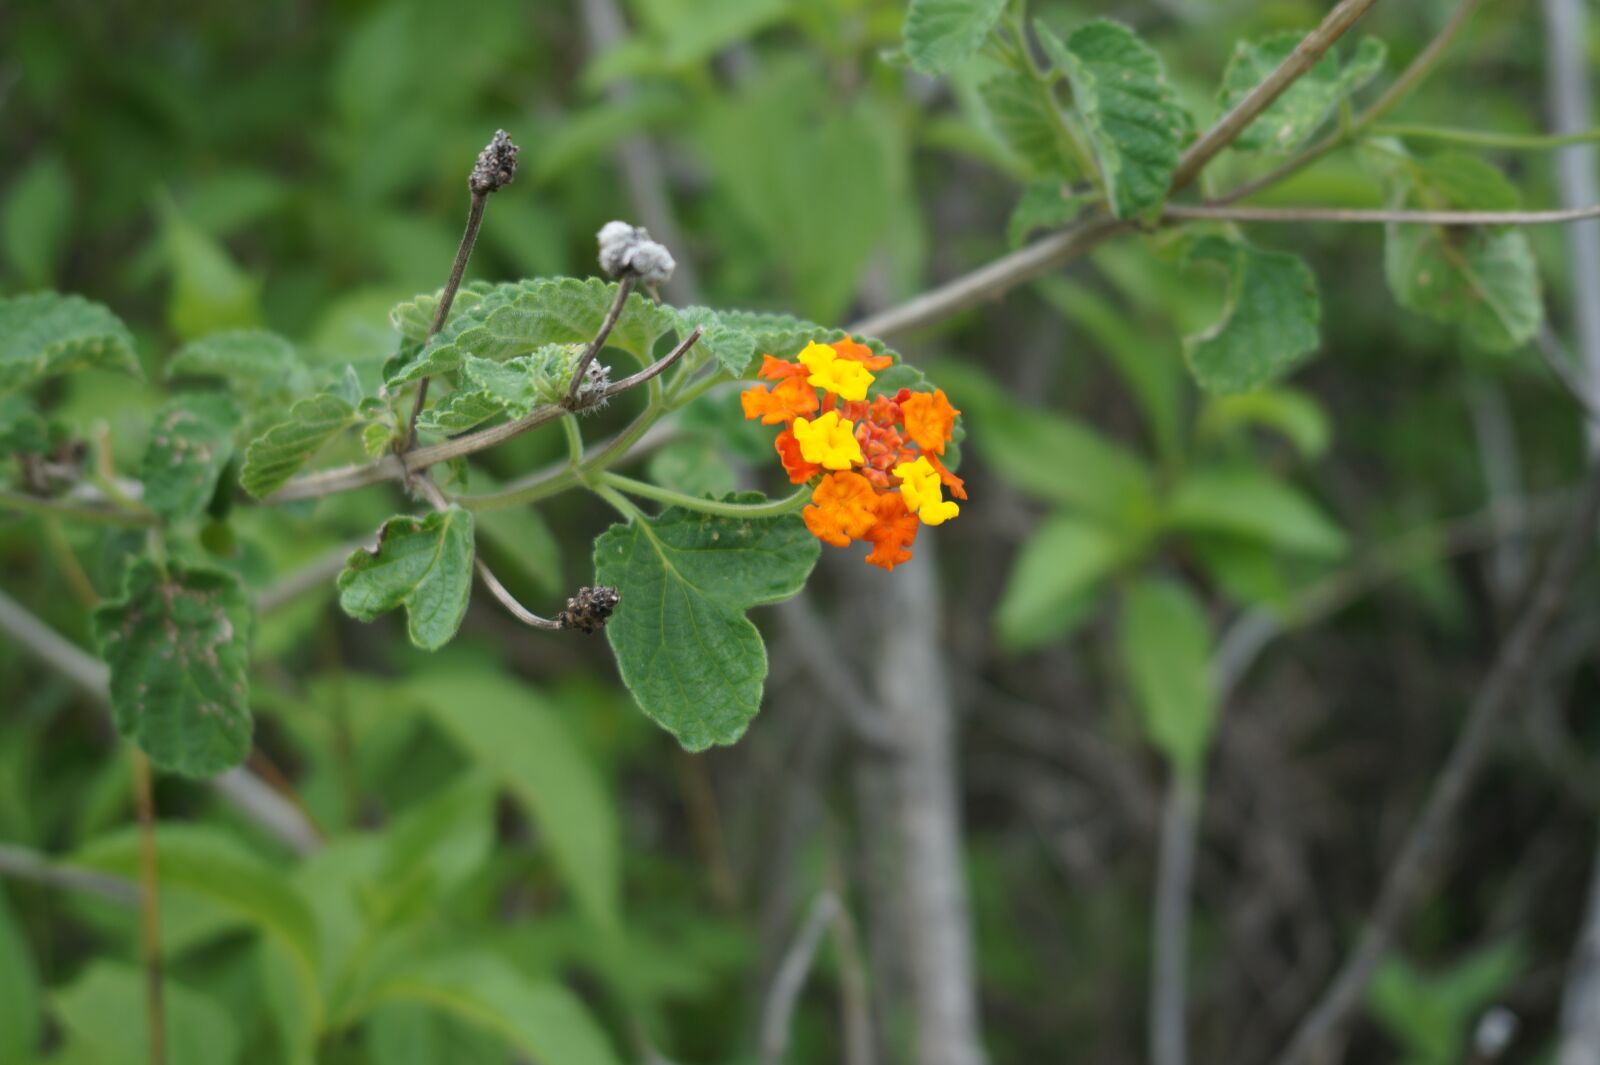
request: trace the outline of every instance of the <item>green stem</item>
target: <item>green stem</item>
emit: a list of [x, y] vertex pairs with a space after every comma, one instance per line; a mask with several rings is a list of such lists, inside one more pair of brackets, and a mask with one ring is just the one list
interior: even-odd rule
[[1524, 134], [1407, 124], [1381, 124], [1371, 126], [1367, 132], [1374, 135], [1414, 139], [1434, 140], [1490, 148], [1499, 148], [1511, 150], [1549, 150], [1577, 144], [1600, 142], [1600, 129], [1561, 135], [1553, 134]]
[[583, 462], [584, 454], [584, 442], [575, 416], [569, 414], [560, 420], [566, 439], [571, 462], [575, 467]]
[[649, 533], [648, 517], [626, 497], [614, 489], [602, 483], [593, 486], [593, 491], [631, 522], [637, 522], [640, 528]]
[[145, 527], [157, 525], [159, 519], [154, 513], [141, 508], [124, 510], [38, 497], [18, 492], [0, 491], [0, 508], [27, 514], [127, 527]]
[[603, 487], [615, 488], [639, 497], [708, 514], [737, 518], [759, 518], [780, 516], [800, 509], [810, 498], [813, 489], [805, 485], [789, 496], [756, 504], [732, 503], [697, 497], [607, 471], [598, 475], [597, 493]]

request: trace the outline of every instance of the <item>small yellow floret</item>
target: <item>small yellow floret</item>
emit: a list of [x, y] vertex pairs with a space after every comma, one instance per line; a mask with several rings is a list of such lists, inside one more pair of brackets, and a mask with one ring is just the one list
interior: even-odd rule
[[798, 417], [793, 421], [792, 432], [805, 460], [831, 470], [849, 470], [855, 465], [862, 465], [864, 460], [860, 445], [855, 436], [853, 422], [843, 418], [835, 411], [828, 411], [814, 420]]
[[947, 501], [942, 498], [939, 474], [926, 458], [919, 456], [914, 462], [898, 464], [893, 471], [894, 475], [901, 479], [900, 491], [908, 510], [915, 512], [923, 524], [934, 526], [959, 515], [959, 506], [953, 501]]
[[861, 363], [839, 357], [832, 346], [811, 342], [798, 354], [798, 361], [811, 371], [806, 383], [833, 393], [848, 401], [864, 400], [874, 377]]

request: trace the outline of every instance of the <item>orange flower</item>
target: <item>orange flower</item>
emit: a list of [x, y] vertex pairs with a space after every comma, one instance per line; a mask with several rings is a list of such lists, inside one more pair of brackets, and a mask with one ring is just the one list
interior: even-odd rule
[[805, 460], [798, 442], [795, 438], [791, 428], [786, 428], [775, 438], [775, 447], [784, 468], [792, 483], [801, 485], [821, 471], [822, 466]]
[[787, 377], [770, 390], [767, 386], [755, 386], [741, 393], [741, 403], [746, 419], [760, 418], [763, 424], [770, 425], [792, 422], [795, 417], [811, 414], [817, 410], [818, 402], [815, 391], [801, 377]]
[[920, 521], [907, 510], [903, 498], [897, 493], [888, 493], [877, 496], [875, 511], [877, 516], [877, 523], [863, 535], [863, 539], [874, 544], [873, 550], [866, 556], [865, 561], [889, 571], [899, 564], [910, 560], [912, 555], [909, 549], [917, 534]]
[[913, 393], [901, 403], [907, 434], [925, 454], [942, 454], [953, 430], [955, 416], [960, 413], [951, 406], [944, 392], [940, 389], [932, 393]]
[[870, 347], [856, 342], [848, 337], [832, 342], [828, 345], [833, 348], [839, 357], [859, 363], [872, 371], [881, 370], [893, 364], [893, 357], [886, 355], [874, 356]]
[[851, 472], [832, 472], [823, 478], [812, 494], [812, 504], [805, 507], [802, 516], [807, 528], [823, 542], [840, 547], [847, 546], [853, 538], [860, 538], [878, 522], [875, 504], [877, 497], [871, 484], [861, 475]]
[[778, 359], [768, 354], [763, 354], [763, 365], [757, 376], [765, 379], [779, 381], [792, 377], [806, 377], [809, 372], [805, 367], [793, 362]]
[[938, 456], [931, 454], [924, 455], [938, 474], [942, 484], [947, 487], [954, 498], [965, 501], [968, 497], [964, 487], [964, 480], [956, 475], [943, 465]]

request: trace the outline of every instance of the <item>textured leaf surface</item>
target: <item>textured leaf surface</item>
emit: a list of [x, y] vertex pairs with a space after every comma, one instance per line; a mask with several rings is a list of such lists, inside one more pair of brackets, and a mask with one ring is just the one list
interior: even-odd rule
[[[1538, 266], [1527, 238], [1520, 229], [1505, 227], [1448, 228], [1435, 226], [1391, 225], [1386, 227], [1385, 270], [1390, 289], [1401, 306], [1441, 322], [1455, 324], [1464, 343], [1498, 354], [1518, 347], [1533, 337], [1544, 317]], [[1517, 190], [1496, 168], [1477, 158], [1450, 151], [1430, 158], [1412, 174], [1418, 176], [1410, 195], [1422, 207], [1461, 209], [1509, 210], [1518, 206]]]
[[143, 461], [141, 479], [145, 488], [144, 503], [172, 522], [197, 516], [212, 498], [218, 480], [233, 455], [232, 435], [240, 420], [240, 411], [229, 396], [219, 393], [191, 393], [174, 396], [158, 412]]
[[1095, 155], [1114, 214], [1120, 218], [1132, 217], [1164, 201], [1180, 155], [1181, 140], [1192, 123], [1167, 84], [1160, 56], [1130, 29], [1119, 23], [1099, 19], [1075, 30], [1063, 44], [1043, 23], [1036, 23], [1036, 31], [1049, 56], [1065, 72], [1072, 87], [1074, 104]]
[[[1341, 100], [1360, 89], [1382, 69], [1386, 58], [1386, 46], [1378, 39], [1369, 37], [1361, 39], [1348, 63], [1341, 66], [1335, 54], [1326, 54], [1269, 106], [1231, 145], [1237, 149], [1291, 152], [1304, 143], [1328, 117]], [[1288, 30], [1256, 41], [1238, 41], [1224, 73], [1218, 96], [1220, 109], [1226, 113], [1288, 58], [1305, 34]]]
[[1174, 528], [1226, 533], [1249, 538], [1292, 552], [1318, 557], [1334, 557], [1344, 552], [1347, 538], [1320, 508], [1296, 489], [1255, 468], [1199, 468], [1186, 476], [1169, 500], [1168, 521]]
[[506, 786], [537, 823], [541, 837], [582, 910], [602, 928], [620, 929], [621, 849], [618, 813], [592, 758], [575, 739], [554, 708], [531, 687], [514, 679], [477, 669], [448, 667], [424, 673], [406, 688], [421, 699], [456, 744]]
[[1080, 169], [1063, 138], [1058, 117], [1053, 112], [1055, 106], [1033, 79], [1018, 71], [1006, 71], [982, 83], [978, 91], [996, 133], [1004, 143], [1041, 181], [1052, 179], [1058, 182], [1077, 175]]
[[[809, 342], [828, 343], [849, 337], [844, 330], [828, 327], [790, 315], [737, 310], [717, 310], [697, 305], [675, 310], [679, 334], [684, 335], [698, 325], [704, 331], [696, 347], [705, 349], [715, 361], [735, 377], [745, 377], [758, 369], [758, 358], [762, 353], [792, 360]], [[877, 354], [896, 355], [873, 338], [856, 337], [856, 341], [867, 345]]]
[[1020, 246], [1035, 230], [1058, 228], [1072, 222], [1093, 199], [1092, 195], [1086, 193], [1067, 195], [1061, 182], [1038, 182], [1028, 186], [1013, 211], [1007, 226], [1008, 241], [1014, 247]]
[[91, 366], [121, 370], [137, 375], [141, 374], [131, 335], [122, 321], [105, 306], [77, 297], [47, 292], [0, 299], [0, 394], [22, 388], [44, 378]]
[[1171, 580], [1146, 579], [1129, 588], [1122, 605], [1119, 646], [1121, 658], [1138, 706], [1146, 737], [1185, 775], [1193, 779], [1201, 770], [1216, 719], [1210, 660], [1211, 632], [1202, 607], [1185, 587]]
[[158, 768], [192, 777], [208, 777], [240, 763], [248, 753], [253, 732], [248, 697], [248, 670], [252, 609], [250, 600], [232, 574], [169, 564], [165, 573], [154, 561], [140, 557], [129, 566], [121, 598], [96, 610], [93, 625], [102, 658], [108, 664], [113, 718], [119, 732], [137, 744]]
[[354, 407], [342, 396], [327, 392], [300, 401], [291, 408], [287, 421], [273, 427], [249, 445], [240, 476], [242, 486], [254, 497], [264, 498], [283, 485], [319, 450], [343, 430], [355, 424], [357, 417]]
[[644, 712], [677, 737], [691, 752], [736, 741], [759, 709], [768, 662], [761, 636], [744, 614], [750, 607], [783, 600], [799, 592], [820, 554], [820, 545], [797, 516], [733, 520], [670, 507], [657, 518], [612, 527], [595, 542], [596, 581], [619, 588], [622, 601], [606, 630], [623, 679]]
[[467, 431], [505, 413], [505, 408], [488, 390], [469, 386], [451, 394], [422, 413], [417, 422], [419, 429], [450, 435]]
[[1013, 649], [1026, 649], [1054, 641], [1083, 613], [1084, 597], [1123, 562], [1130, 544], [1082, 517], [1069, 514], [1057, 516], [1040, 525], [1023, 546], [1012, 567], [995, 615], [1001, 641]]
[[904, 27], [905, 50], [916, 68], [928, 74], [945, 74], [975, 55], [1004, 10], [1007, 0], [911, 0]]
[[235, 330], [214, 334], [189, 343], [173, 355], [166, 364], [166, 376], [170, 379], [182, 376], [216, 377], [232, 383], [251, 396], [265, 397], [283, 393], [292, 393], [304, 384], [308, 372], [291, 343], [277, 334], [263, 330]]
[[1211, 392], [1237, 392], [1261, 385], [1284, 373], [1319, 345], [1320, 301], [1315, 276], [1302, 259], [1290, 253], [1271, 251], [1206, 235], [1191, 242], [1186, 253], [1186, 263], [1217, 263], [1227, 271], [1226, 294], [1222, 317], [1207, 331], [1185, 338], [1185, 352], [1190, 368], [1201, 387]]
[[415, 646], [434, 651], [454, 637], [466, 610], [470, 594], [474, 559], [473, 516], [461, 507], [455, 505], [422, 518], [398, 514], [383, 525], [376, 551], [358, 550], [351, 554], [338, 580], [341, 607], [354, 618], [370, 622], [383, 613], [404, 606], [408, 617], [408, 633]]
[[503, 960], [486, 953], [471, 953], [410, 966], [394, 973], [371, 994], [374, 1003], [404, 1003], [438, 1010], [498, 1036], [524, 1054], [551, 1065], [619, 1065], [619, 1060], [603, 1031], [576, 996], [555, 983], [529, 980]]
[[463, 376], [470, 385], [493, 400], [512, 417], [522, 417], [537, 407], [555, 403], [564, 396], [581, 349], [580, 345], [546, 345], [530, 354], [502, 361], [467, 356], [462, 363]]

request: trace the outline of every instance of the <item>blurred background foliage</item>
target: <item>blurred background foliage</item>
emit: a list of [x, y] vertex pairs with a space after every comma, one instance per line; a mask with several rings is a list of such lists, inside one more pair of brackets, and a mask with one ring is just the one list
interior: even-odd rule
[[[1531, 352], [1488, 357], [1464, 347], [1453, 329], [1399, 311], [1384, 283], [1378, 228], [1296, 227], [1252, 235], [1311, 260], [1324, 296], [1322, 355], [1289, 383], [1237, 397], [1203, 397], [1184, 372], [1181, 340], [1216, 318], [1221, 286], [1182, 269], [1163, 235], [1106, 244], [1086, 262], [899, 343], [966, 411], [973, 441], [964, 520], [939, 529], [940, 587], [985, 1038], [995, 1062], [1138, 1062], [1150, 942], [1147, 913], [1166, 757], [1208, 787], [1197, 876], [1192, 1025], [1199, 1060], [1256, 1061], [1274, 1047], [1341, 952], [1497, 641], [1542, 528], [1533, 505], [1491, 549], [1460, 550], [1448, 522], [1497, 498], [1538, 501], [1565, 490], [1582, 464], [1582, 419]], [[670, 195], [679, 301], [782, 310], [841, 324], [1009, 250], [1008, 219], [1030, 169], [996, 134], [969, 70], [937, 83], [880, 58], [899, 45], [903, 7], [888, 0], [631, 0], [622, 39], [598, 47], [580, 2], [126, 4], [14, 2], [0, 7], [0, 286], [78, 292], [114, 307], [134, 328], [150, 381], [178, 343], [224, 327], [266, 325], [323, 362], [375, 369], [394, 350], [388, 308], [439, 283], [459, 238], [465, 160], [500, 126], [525, 146], [518, 182], [492, 203], [470, 278], [593, 273], [593, 232], [609, 218], [641, 216], [626, 145], [648, 136]], [[267, 616], [256, 639], [257, 769], [284, 775], [332, 845], [298, 862], [191, 783], [161, 780], [172, 1061], [223, 1065], [301, 1060], [359, 1063], [496, 1062], [538, 1046], [546, 1061], [754, 1061], [759, 1012], [778, 962], [818, 891], [836, 891], [856, 921], [828, 942], [794, 1021], [792, 1061], [839, 1061], [837, 1002], [866, 967], [889, 1061], [910, 1045], [894, 898], [877, 876], [887, 848], [872, 748], [846, 727], [824, 667], [872, 680], [888, 581], [853, 560], [820, 568], [809, 605], [843, 651], [829, 664], [806, 654], [804, 628], [760, 619], [773, 635], [769, 704], [740, 747], [690, 758], [632, 708], [600, 643], [533, 635], [476, 606], [458, 646], [432, 659], [408, 648], [393, 621], [359, 627], [331, 610], [331, 585]], [[1511, 1060], [1536, 1060], [1548, 1045], [1592, 849], [1600, 736], [1592, 655], [1598, 612], [1581, 605], [1564, 626], [1544, 683], [1469, 809], [1467, 846], [1373, 990], [1350, 1060], [1455, 1061], [1484, 1007], [1502, 1002], [1522, 1018]], [[140, 1062], [144, 1024], [133, 912], [92, 896], [9, 882], [0, 893], [0, 1061]], [[117, 872], [131, 869], [131, 788], [102, 710], [12, 647], [0, 646], [0, 839]], [[1403, 120], [1529, 133], [1543, 129], [1541, 28], [1527, 0], [1500, 0], [1475, 15], [1444, 68], [1404, 104]], [[1107, 13], [1134, 25], [1160, 50], [1180, 97], [1203, 122], [1234, 39], [1314, 24], [1322, 3], [1153, 0], [1111, 6], [1041, 2], [1034, 10], [1056, 26]], [[115, 588], [115, 541], [35, 518], [0, 520], [4, 587], [76, 641], [87, 638], [83, 594]], [[587, 498], [484, 517], [494, 563], [518, 593], [547, 601], [588, 578], [588, 542], [608, 517]], [[390, 505], [379, 488], [306, 507], [234, 514], [229, 562], [258, 587], [375, 525]], [[1357, 589], [1345, 609], [1274, 647], [1222, 712], [1202, 694], [1221, 623], [1252, 607], [1293, 611], [1322, 580]], [[690, 411], [682, 438], [651, 460], [655, 477], [727, 487], [766, 467], [723, 398]], [[134, 464], [158, 390], [88, 371], [51, 386], [55, 414]], [[1377, 207], [1388, 200], [1381, 170], [1344, 151], [1271, 190], [1260, 202]], [[1384, 4], [1361, 27], [1390, 44], [1389, 75], [1418, 52], [1453, 3]], [[1557, 328], [1571, 305], [1559, 228], [1530, 230]], [[1534, 204], [1556, 199], [1549, 153], [1487, 153]], [[488, 455], [481, 477], [509, 477], [553, 459], [561, 441], [534, 433]], [[535, 1036], [462, 1021], [511, 998]], [[1230, 153], [1206, 174], [1221, 189], [1261, 168]], [[470, 948], [469, 963], [411, 965], [444, 946]], [[347, 1012], [310, 1022], [308, 985]]]

